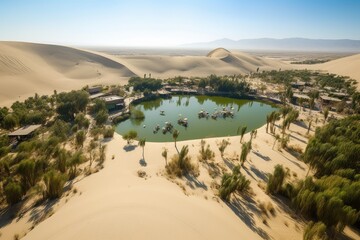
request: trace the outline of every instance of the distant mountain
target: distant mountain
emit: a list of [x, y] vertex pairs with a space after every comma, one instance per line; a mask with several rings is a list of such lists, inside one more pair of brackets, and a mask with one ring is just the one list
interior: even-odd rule
[[322, 51], [333, 52], [360, 52], [360, 40], [340, 39], [317, 39], [295, 38], [289, 38], [279, 39], [267, 38], [251, 39], [233, 40], [225, 38], [209, 42], [195, 43], [185, 44], [181, 47], [190, 48], [200, 48], [211, 49], [221, 47], [230, 49], [249, 50], [268, 50], [291, 51], [317, 51], [324, 52]]

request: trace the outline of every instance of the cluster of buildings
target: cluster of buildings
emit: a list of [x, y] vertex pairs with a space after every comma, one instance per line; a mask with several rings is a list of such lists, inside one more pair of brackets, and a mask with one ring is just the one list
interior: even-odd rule
[[89, 99], [90, 98], [92, 100], [96, 99], [100, 99], [104, 101], [108, 110], [111, 111], [120, 110], [124, 108], [125, 106], [125, 99], [122, 97], [109, 93], [101, 92], [103, 91], [103, 87], [101, 86], [91, 86], [93, 87], [89, 87], [87, 90], [90, 95]]

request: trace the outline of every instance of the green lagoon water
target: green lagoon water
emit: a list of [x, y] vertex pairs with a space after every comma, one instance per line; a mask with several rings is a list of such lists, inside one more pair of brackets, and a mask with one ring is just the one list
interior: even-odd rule
[[[174, 140], [171, 133], [162, 134], [161, 128], [156, 134], [152, 133], [156, 125], [165, 126], [165, 122], [171, 122], [176, 130], [180, 130], [178, 141], [184, 140], [217, 137], [232, 136], [236, 135], [239, 126], [247, 125], [247, 132], [260, 127], [266, 123], [266, 115], [278, 108], [263, 102], [246, 100], [242, 100], [223, 97], [195, 96], [174, 96], [170, 99], [160, 99], [144, 102], [134, 106], [137, 109], [141, 110], [145, 115], [145, 119], [140, 120], [129, 119], [116, 125], [116, 132], [122, 135], [130, 130], [134, 130], [138, 132], [138, 137], [142, 138], [145, 137], [148, 142], [169, 142]], [[229, 109], [233, 108], [234, 118], [218, 118], [215, 120], [210, 117], [208, 119], [204, 118], [198, 118], [198, 112], [202, 110], [209, 112], [211, 114], [217, 110], [222, 110], [224, 106]], [[180, 117], [184, 117], [188, 118], [188, 127], [186, 128], [176, 123]], [[165, 111], [165, 116], [160, 115], [160, 111]]]

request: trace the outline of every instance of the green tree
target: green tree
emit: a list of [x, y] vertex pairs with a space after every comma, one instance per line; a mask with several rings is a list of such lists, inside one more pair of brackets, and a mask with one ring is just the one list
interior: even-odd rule
[[61, 197], [63, 192], [64, 184], [66, 183], [67, 177], [66, 175], [54, 170], [51, 170], [45, 174], [43, 179], [46, 187], [43, 194], [45, 199], [46, 198], [53, 199]]
[[81, 130], [81, 128], [88, 129], [90, 124], [89, 118], [88, 120], [85, 115], [85, 114], [82, 113], [78, 113], [75, 118], [75, 122], [78, 126]]
[[59, 120], [56, 120], [51, 129], [53, 136], [55, 136], [62, 140], [62, 141], [66, 140], [70, 130], [70, 125], [67, 123], [63, 121], [58, 119]]
[[240, 161], [242, 167], [243, 166], [251, 149], [251, 141], [244, 143], [242, 146], [240, 157]]
[[17, 169], [17, 173], [21, 176], [22, 189], [25, 191], [29, 189], [35, 185], [37, 180], [37, 172], [36, 165], [34, 160], [22, 160]]
[[221, 157], [223, 157], [225, 149], [226, 149], [229, 144], [230, 146], [230, 142], [227, 140], [223, 139], [219, 144], [218, 147], [221, 154]]
[[86, 135], [85, 131], [81, 130], [77, 132], [75, 138], [75, 143], [77, 147], [79, 147], [83, 148], [84, 141], [86, 140]]
[[101, 126], [101, 125], [105, 124], [108, 119], [109, 115], [108, 115], [107, 111], [102, 110], [98, 112], [95, 116], [95, 120], [97, 125]]
[[64, 149], [59, 149], [58, 152], [56, 160], [57, 169], [62, 173], [66, 173], [67, 169], [67, 162], [70, 157], [69, 153]]
[[286, 173], [283, 167], [284, 166], [277, 164], [274, 169], [274, 173], [269, 175], [269, 178], [266, 191], [269, 194], [276, 194], [280, 192], [286, 176]]
[[147, 139], [144, 138], [140, 139], [138, 144], [142, 149], [142, 154], [143, 160], [145, 160], [144, 155], [144, 149], [146, 141], [146, 140]]
[[13, 114], [7, 114], [4, 118], [3, 120], [3, 124], [2, 124], [4, 128], [10, 130], [14, 129], [17, 125], [18, 120], [17, 119]]
[[107, 112], [108, 111], [106, 105], [105, 101], [100, 99], [95, 99], [93, 102], [93, 104], [90, 110], [91, 114], [95, 115], [100, 112], [103, 111]]
[[245, 178], [246, 177], [242, 175], [240, 171], [240, 166], [237, 166], [233, 168], [232, 174], [225, 173], [222, 178], [221, 184], [219, 190], [219, 194], [221, 198], [222, 199], [226, 201], [230, 201], [231, 194], [235, 192], [236, 191], [241, 192], [245, 192], [249, 190], [250, 186], [250, 181]]
[[72, 91], [68, 93], [61, 93], [57, 95], [57, 111], [61, 118], [66, 121], [73, 121], [75, 117], [76, 114], [80, 112], [84, 112], [89, 101], [89, 94], [85, 91], [82, 90], [78, 91]]
[[272, 148], [273, 149], [274, 149], [276, 142], [280, 139], [280, 135], [276, 134], [274, 136], [275, 140], [273, 145]]
[[324, 225], [322, 222], [317, 222], [315, 223], [312, 221], [311, 220], [305, 229], [303, 236], [303, 240], [327, 240], [329, 239], [327, 236], [325, 223]]
[[23, 195], [21, 185], [15, 182], [9, 182], [4, 188], [4, 192], [6, 199], [6, 200], [9, 205], [13, 205], [21, 201]]
[[85, 159], [81, 151], [77, 151], [79, 152], [75, 152], [71, 158], [70, 158], [68, 163], [69, 167], [69, 178], [72, 179], [76, 177], [77, 175], [78, 166], [85, 161]]
[[137, 135], [138, 135], [136, 131], [134, 130], [130, 130], [130, 131], [126, 133], [123, 135], [123, 139], [126, 140], [128, 145], [132, 143], [133, 140], [136, 139]]

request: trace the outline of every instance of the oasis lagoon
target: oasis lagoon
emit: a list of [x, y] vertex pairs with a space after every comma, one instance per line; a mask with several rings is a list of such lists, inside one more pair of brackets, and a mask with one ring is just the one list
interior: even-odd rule
[[[116, 132], [122, 135], [131, 130], [135, 130], [138, 134], [138, 138], [145, 138], [149, 142], [169, 142], [173, 141], [172, 135], [171, 131], [163, 133], [162, 128], [166, 126], [166, 123], [172, 123], [173, 129], [177, 129], [180, 133], [177, 141], [185, 140], [232, 136], [238, 135], [237, 132], [239, 126], [247, 126], [247, 132], [258, 128], [266, 123], [266, 116], [273, 111], [277, 110], [276, 106], [259, 101], [236, 99], [224, 97], [210, 96], [186, 96], [178, 95], [168, 99], [159, 99], [143, 102], [133, 106], [134, 108], [143, 112], [146, 118], [140, 120], [131, 118], [119, 123], [116, 127]], [[187, 118], [188, 126], [179, 125], [177, 120]], [[209, 113], [209, 117], [198, 117], [201, 110], [205, 113]], [[233, 116], [223, 117], [222, 112], [226, 112]], [[157, 127], [161, 129], [156, 131]]]

